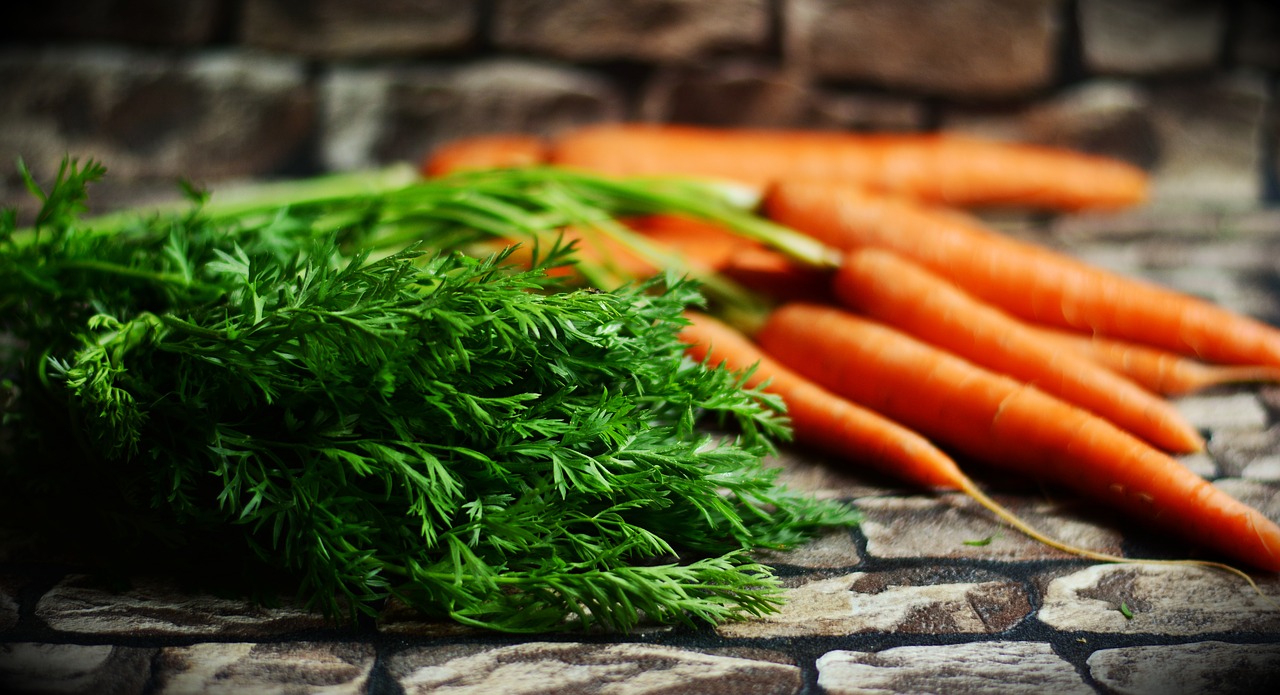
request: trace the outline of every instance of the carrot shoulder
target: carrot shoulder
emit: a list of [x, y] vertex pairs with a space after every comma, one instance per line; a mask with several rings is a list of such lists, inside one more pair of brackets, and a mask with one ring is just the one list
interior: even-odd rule
[[888, 475], [929, 488], [961, 489], [966, 478], [951, 459], [923, 437], [877, 414], [835, 395], [780, 364], [738, 331], [714, 318], [697, 312], [686, 312], [689, 323], [683, 328], [680, 337], [688, 345], [687, 352], [695, 359], [741, 371], [756, 366], [747, 383], [752, 387], [765, 383], [766, 390], [783, 398], [797, 442], [835, 454], [845, 461], [864, 461]]
[[1171, 404], [1073, 350], [1047, 339], [1024, 323], [971, 296], [930, 271], [891, 252], [867, 247], [849, 252], [834, 278], [835, 293], [845, 306], [984, 367], [1031, 384], [1044, 391], [1089, 410], [1162, 449], [1182, 453], [1201, 450], [1205, 442]]
[[757, 337], [763, 348], [785, 365], [838, 394], [882, 414], [945, 446], [992, 464], [1066, 487], [1210, 549], [1262, 569], [1280, 572], [1280, 527], [1256, 510], [1231, 497], [1172, 458], [1096, 416], [1009, 377], [999, 375], [891, 329], [837, 308], [791, 303], [774, 311]]
[[1208, 302], [1141, 280], [1106, 271], [1047, 248], [1009, 238], [953, 212], [928, 208], [904, 199], [880, 195], [846, 185], [824, 182], [784, 182], [772, 188], [764, 203], [768, 217], [843, 250], [865, 247], [885, 248], [905, 256], [949, 280], [972, 295], [1024, 320], [1151, 345], [1215, 362], [1280, 366], [1280, 329]]
[[1142, 203], [1147, 193], [1146, 173], [1125, 163], [1062, 149], [990, 140], [955, 134], [855, 134], [850, 132], [752, 129], [715, 129], [675, 125], [604, 124], [565, 133], [553, 143], [552, 159], [555, 163], [620, 175], [653, 174], [683, 174], [721, 178], [763, 187], [778, 181], [813, 179], [847, 183], [953, 206], [1016, 206], [1067, 210], [1117, 208]]

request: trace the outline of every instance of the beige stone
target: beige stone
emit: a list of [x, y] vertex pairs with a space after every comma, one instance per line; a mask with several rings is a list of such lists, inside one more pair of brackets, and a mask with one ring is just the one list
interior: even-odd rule
[[475, 41], [479, 25], [479, 4], [477, 0], [363, 0], [356, 4], [343, 0], [308, 0], [304, 3], [285, 0], [246, 0], [240, 13], [239, 31], [245, 44], [253, 47], [323, 58], [384, 57], [440, 53], [462, 49]]
[[1275, 610], [1275, 602], [1280, 600], [1280, 579], [1259, 578], [1260, 589], [1270, 600], [1259, 595], [1241, 578], [1223, 571], [1193, 566], [1121, 565], [1096, 565], [1054, 579], [1048, 583], [1037, 617], [1052, 628], [1067, 631], [1084, 631], [1135, 634], [1186, 635], [1233, 631], [1275, 632], [1280, 629], [1280, 611]]
[[290, 695], [305, 687], [305, 692], [320, 695], [355, 695], [366, 692], [367, 682], [376, 658], [372, 645], [357, 644], [294, 642], [276, 644], [232, 643], [202, 643], [189, 646], [164, 648], [159, 655], [155, 678], [157, 695], [237, 695], [243, 693], [266, 695]]
[[605, 692], [629, 695], [658, 694], [670, 695], [715, 692], [744, 692], [767, 694], [795, 693], [802, 686], [799, 668], [775, 662], [707, 654], [658, 645], [632, 644], [591, 644], [537, 641], [498, 647], [469, 646], [412, 648], [395, 654], [388, 660], [388, 669], [407, 695], [426, 694], [470, 695], [578, 692]]
[[845, 695], [879, 693], [966, 693], [995, 695], [1001, 693], [1053, 693], [1057, 695], [1091, 694], [1095, 691], [1084, 683], [1071, 664], [1055, 654], [1051, 645], [1042, 643], [998, 641], [935, 646], [912, 646], [891, 648], [878, 652], [832, 651], [817, 659], [818, 683], [829, 695]]
[[1245, 695], [1268, 692], [1280, 681], [1280, 644], [1239, 644], [1216, 641], [1182, 644], [1138, 646], [1099, 650], [1088, 657], [1087, 664], [1091, 676], [1109, 692], [1127, 695], [1198, 695], [1205, 693], [1220, 695]]

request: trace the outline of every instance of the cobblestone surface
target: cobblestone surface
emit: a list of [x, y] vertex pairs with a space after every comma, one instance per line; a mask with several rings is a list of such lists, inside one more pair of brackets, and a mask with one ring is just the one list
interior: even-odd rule
[[[831, 533], [791, 552], [763, 554], [783, 579], [789, 601], [779, 613], [757, 620], [706, 628], [643, 626], [631, 634], [501, 635], [424, 619], [394, 605], [372, 624], [338, 628], [284, 600], [265, 608], [240, 599], [186, 592], [163, 576], [138, 576], [123, 584], [85, 575], [54, 550], [33, 557], [20, 539], [0, 533], [0, 692], [31, 693], [587, 693], [980, 693], [1260, 693], [1280, 680], [1280, 577], [1256, 575], [1256, 590], [1234, 574], [1191, 566], [1093, 564], [1038, 545], [1001, 526], [959, 494], [930, 495], [800, 452], [787, 452], [779, 460], [789, 485], [826, 497], [850, 500], [864, 511], [867, 523], [852, 532]], [[1057, 245], [1120, 270], [1194, 289], [1231, 288], [1214, 294], [1270, 322], [1280, 320], [1280, 219], [1272, 213], [1199, 215], [1207, 234], [1197, 235], [1187, 220], [1144, 211], [1126, 217], [1070, 220], [1039, 231]], [[1182, 460], [1228, 492], [1280, 520], [1280, 386], [1241, 385], [1183, 398], [1178, 406], [1209, 438], [1208, 451]], [[979, 478], [999, 500], [1051, 534], [1088, 548], [1135, 557], [1187, 557], [1197, 552], [1134, 527], [1067, 494], [987, 476]]]

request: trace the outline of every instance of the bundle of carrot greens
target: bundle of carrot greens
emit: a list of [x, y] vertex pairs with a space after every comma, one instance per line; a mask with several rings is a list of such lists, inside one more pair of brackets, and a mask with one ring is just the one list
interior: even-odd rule
[[[729, 300], [713, 315], [692, 310], [681, 336], [698, 359], [742, 369], [755, 365], [748, 382], [782, 398], [798, 442], [930, 488], [961, 490], [1026, 534], [1069, 553], [1109, 562], [1129, 559], [1057, 542], [1030, 527], [987, 496], [953, 460], [953, 453], [1077, 492], [1181, 538], [1190, 549], [1266, 571], [1280, 571], [1280, 525], [1189, 470], [1175, 456], [1204, 449], [1204, 441], [1166, 398], [1216, 385], [1245, 381], [1280, 381], [1280, 329], [1202, 300], [1087, 265], [1069, 256], [999, 234], [965, 209], [1008, 205], [1060, 212], [1118, 209], [1145, 201], [1146, 173], [1124, 163], [1070, 151], [945, 134], [893, 135], [701, 128], [666, 125], [605, 124], [569, 131], [550, 141], [526, 135], [485, 136], [448, 143], [422, 162], [428, 177], [469, 169], [546, 165], [623, 177], [679, 175], [743, 186], [756, 195], [758, 217], [748, 225], [707, 210], [693, 215], [643, 215], [627, 220], [630, 230], [692, 267], [763, 299], [770, 306], [756, 311]], [[652, 271], [661, 267], [626, 244], [596, 243], [584, 234], [584, 252], [633, 259], [631, 267]], [[1185, 561], [1244, 573], [1212, 558]]]
[[[703, 303], [697, 284], [672, 274], [601, 290], [563, 286], [552, 270], [578, 260], [557, 231], [574, 224], [604, 224], [615, 215], [680, 209], [681, 200], [707, 201], [689, 187], [609, 182], [597, 177], [527, 171], [423, 181], [400, 170], [260, 187], [240, 199], [190, 191], [191, 201], [169, 209], [85, 218], [86, 190], [105, 170], [94, 162], [67, 161], [47, 188], [20, 168], [41, 207], [32, 225], [20, 229], [13, 210], [0, 217], [0, 287], [5, 453], [0, 472], [0, 525], [33, 533], [125, 572], [180, 571], [200, 579], [241, 572], [259, 588], [293, 587], [311, 605], [336, 616], [374, 614], [390, 599], [470, 625], [522, 632], [595, 624], [625, 630], [641, 620], [715, 622], [768, 613], [781, 603], [779, 582], [747, 551], [790, 546], [820, 528], [857, 523], [849, 507], [790, 493], [762, 461], [788, 433], [776, 397], [743, 385], [743, 375], [692, 360], [678, 338], [684, 312]], [[518, 236], [534, 251], [522, 269], [504, 251], [476, 256], [463, 251], [494, 237]]]

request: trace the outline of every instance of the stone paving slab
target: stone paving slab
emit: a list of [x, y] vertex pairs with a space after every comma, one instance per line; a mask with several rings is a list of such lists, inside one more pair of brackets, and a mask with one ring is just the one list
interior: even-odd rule
[[1280, 644], [1242, 644], [1217, 641], [1206, 641], [1187, 644], [1141, 646], [1100, 650], [1092, 654], [1086, 662], [1092, 677], [1109, 692], [1128, 695], [1198, 695], [1204, 693], [1219, 695], [1248, 695], [1274, 691], [1277, 684], [1275, 677], [1280, 670]]
[[1056, 655], [1049, 643], [997, 641], [954, 645], [897, 647], [879, 652], [833, 651], [817, 659], [818, 683], [831, 695], [879, 693], [953, 693], [1002, 695], [1020, 693], [1071, 695], [1094, 693], [1069, 662]]

